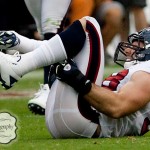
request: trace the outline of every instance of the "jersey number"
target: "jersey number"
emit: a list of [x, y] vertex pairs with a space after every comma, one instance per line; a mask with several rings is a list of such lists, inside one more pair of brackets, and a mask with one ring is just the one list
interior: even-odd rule
[[130, 70], [124, 70], [120, 71], [122, 72], [114, 73], [103, 81], [102, 86], [107, 88], [113, 91], [117, 91], [116, 90], [121, 80], [123, 80], [127, 75], [129, 71]]

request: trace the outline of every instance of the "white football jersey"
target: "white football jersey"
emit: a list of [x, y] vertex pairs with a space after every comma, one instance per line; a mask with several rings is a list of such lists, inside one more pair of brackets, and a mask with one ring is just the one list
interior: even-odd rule
[[[101, 113], [100, 112], [99, 120], [101, 127], [101, 132], [100, 137], [116, 137], [132, 135], [142, 135], [149, 131], [150, 125], [150, 103], [148, 103], [144, 108], [128, 116], [118, 119], [113, 119]], [[123, 70], [117, 73], [114, 73], [105, 80], [103, 82], [103, 87], [105, 87], [110, 89], [113, 91], [117, 92], [122, 86], [128, 82], [133, 74], [134, 73], [137, 71], [144, 71], [150, 73], [150, 61], [145, 61], [147, 62], [142, 62], [139, 64], [133, 66], [128, 69]]]

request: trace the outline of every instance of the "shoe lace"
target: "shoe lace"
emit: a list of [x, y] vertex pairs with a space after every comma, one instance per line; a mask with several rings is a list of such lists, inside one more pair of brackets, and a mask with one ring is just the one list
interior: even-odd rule
[[[16, 51], [13, 55], [5, 54], [8, 55], [10, 59], [8, 59], [8, 62], [11, 63], [16, 64], [16, 63], [20, 57], [22, 55], [18, 52], [20, 51]], [[16, 59], [11, 59], [14, 58]]]
[[[11, 64], [15, 63], [16, 61], [16, 60], [11, 58], [15, 57], [14, 58], [20, 57], [20, 55], [18, 51], [16, 51], [13, 55], [7, 54], [2, 54], [4, 52], [0, 52], [1, 53], [1, 59], [7, 59], [7, 62]], [[7, 56], [7, 57], [6, 58], [6, 56]]]
[[16, 51], [13, 55], [13, 56], [17, 56], [20, 55], [19, 51]]

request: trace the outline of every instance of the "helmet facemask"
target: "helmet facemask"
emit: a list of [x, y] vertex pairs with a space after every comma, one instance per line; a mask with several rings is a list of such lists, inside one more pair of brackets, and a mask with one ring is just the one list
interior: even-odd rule
[[[131, 34], [128, 38], [128, 42], [120, 42], [117, 47], [114, 56], [114, 62], [118, 64], [123, 67], [125, 63], [128, 64], [134, 65], [142, 61], [150, 60], [150, 28], [146, 28], [137, 33]], [[128, 49], [126, 48], [132, 49], [130, 50], [134, 51], [132, 55], [131, 55], [129, 59], [126, 53], [125, 49]], [[137, 45], [133, 45], [132, 43], [136, 41], [137, 43]]]

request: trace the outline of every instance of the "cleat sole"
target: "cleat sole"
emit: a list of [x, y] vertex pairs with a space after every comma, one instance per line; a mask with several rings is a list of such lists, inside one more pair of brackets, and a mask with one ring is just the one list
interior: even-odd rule
[[28, 107], [31, 112], [35, 114], [41, 115], [45, 115], [45, 109], [36, 104], [31, 103], [27, 105], [29, 106]]

